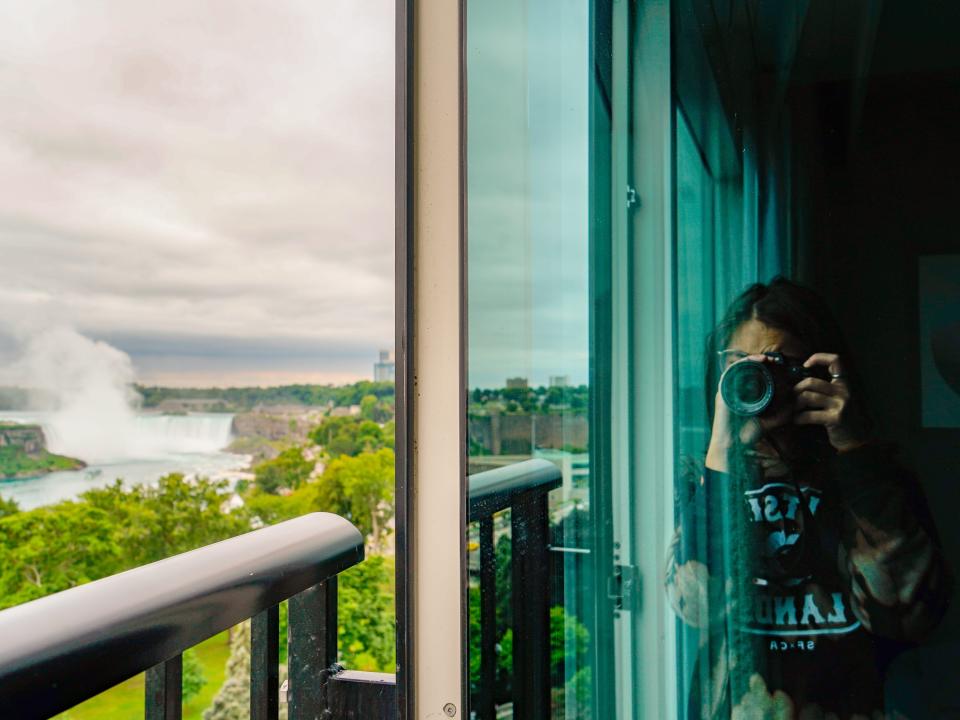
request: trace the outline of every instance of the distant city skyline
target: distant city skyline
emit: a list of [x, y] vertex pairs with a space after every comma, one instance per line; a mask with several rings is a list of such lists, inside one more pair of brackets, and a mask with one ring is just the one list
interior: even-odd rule
[[[204, 359], [195, 357], [183, 362], [176, 356], [167, 356], [163, 358], [149, 358], [139, 357], [134, 363], [138, 384], [186, 388], [256, 386], [264, 387], [297, 384], [348, 384], [363, 380], [377, 380], [376, 373], [371, 373], [369, 368], [377, 363], [378, 352], [348, 350], [337, 354], [331, 353], [318, 360], [320, 352], [298, 356], [291, 354], [283, 358], [284, 367], [275, 367], [280, 363], [273, 361], [274, 367], [262, 370], [252, 369], [250, 357], [240, 356], [234, 359], [229, 356], [220, 356], [209, 359], [209, 368], [204, 368]], [[230, 368], [231, 362], [239, 365], [240, 369]], [[169, 371], [165, 367], [168, 362], [173, 366]], [[185, 372], [185, 367], [195, 368]], [[324, 370], [315, 369], [322, 365]]]
[[128, 354], [138, 383], [185, 386], [270, 385], [298, 382], [338, 383], [370, 378], [377, 352], [393, 334], [393, 3], [388, 0], [353, 1], [265, 0], [155, 3], [107, 0], [93, 13], [84, 2], [26, 3], [8, 6], [0, 33], [0, 88], [6, 109], [0, 120], [0, 368], [15, 364], [32, 337], [60, 325]]

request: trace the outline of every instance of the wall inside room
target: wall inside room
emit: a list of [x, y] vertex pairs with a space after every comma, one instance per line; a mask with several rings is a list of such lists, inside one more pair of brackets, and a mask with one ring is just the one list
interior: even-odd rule
[[[820, 290], [834, 308], [846, 332], [867, 389], [867, 400], [877, 422], [878, 434], [899, 444], [902, 462], [918, 474], [955, 575], [960, 552], [960, 523], [955, 521], [960, 473], [960, 428], [923, 428], [921, 420], [921, 369], [917, 267], [922, 256], [960, 253], [960, 133], [960, 73], [933, 72], [878, 76], [867, 84], [861, 108], [851, 102], [850, 85], [827, 85], [797, 89], [793, 104], [798, 162], [797, 176], [798, 278]], [[960, 637], [960, 603], [955, 602], [936, 638]]]

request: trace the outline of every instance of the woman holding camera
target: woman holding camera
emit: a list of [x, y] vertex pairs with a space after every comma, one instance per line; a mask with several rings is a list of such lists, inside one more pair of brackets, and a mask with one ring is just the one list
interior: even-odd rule
[[930, 517], [916, 481], [896, 464], [891, 447], [873, 439], [843, 338], [825, 303], [814, 292], [779, 277], [768, 285], [752, 285], [734, 301], [710, 339], [706, 388], [713, 424], [703, 472], [694, 483], [671, 545], [667, 568], [667, 590], [675, 611], [702, 632], [688, 715], [703, 718], [872, 718], [884, 712], [883, 677], [889, 662], [908, 645], [922, 639], [942, 617], [949, 597], [948, 577]]

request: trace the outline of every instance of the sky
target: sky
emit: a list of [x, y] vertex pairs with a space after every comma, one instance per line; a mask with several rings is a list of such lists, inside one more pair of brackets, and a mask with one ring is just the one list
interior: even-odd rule
[[0, 188], [0, 362], [14, 362], [27, 340], [52, 328], [67, 328], [130, 355], [137, 382], [172, 385], [268, 385], [292, 382], [344, 382], [371, 377], [378, 349], [393, 346], [393, 3], [389, 0], [30, 0], [0, 0]]
[[558, 376], [575, 385], [588, 383], [589, 363], [589, 138], [589, 109], [591, 84], [588, 4], [575, 0], [540, 0], [523, 4], [508, 0], [468, 3], [468, 151], [467, 171], [469, 387], [502, 387], [507, 378], [523, 377], [533, 386], [545, 385]]

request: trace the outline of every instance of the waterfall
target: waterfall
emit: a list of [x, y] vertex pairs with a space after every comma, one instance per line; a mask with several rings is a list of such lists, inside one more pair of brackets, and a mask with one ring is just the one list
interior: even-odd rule
[[214, 453], [224, 449], [232, 440], [233, 415], [225, 413], [195, 413], [180, 415], [117, 413], [104, 417], [94, 414], [54, 412], [0, 412], [0, 419], [39, 424], [43, 428], [49, 451], [79, 458], [89, 463], [113, 463], [131, 460], [161, 459], [172, 455]]
[[141, 453], [146, 452], [149, 456], [172, 453], [204, 453], [215, 452], [226, 447], [231, 442], [233, 414], [212, 414], [168, 415], [138, 415], [135, 420], [131, 437], [132, 448]]

